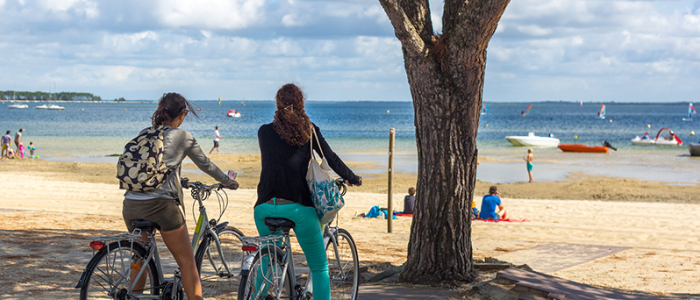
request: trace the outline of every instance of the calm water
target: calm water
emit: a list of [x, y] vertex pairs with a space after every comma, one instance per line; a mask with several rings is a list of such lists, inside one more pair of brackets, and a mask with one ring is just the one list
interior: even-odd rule
[[[607, 156], [563, 153], [557, 149], [535, 149], [535, 155], [541, 176], [547, 179], [559, 179], [569, 172], [580, 172], [672, 181], [700, 181], [700, 160], [687, 157], [687, 147], [648, 147], [632, 146], [629, 140], [646, 132], [653, 136], [661, 127], [669, 127], [685, 142], [698, 142], [700, 138], [700, 122], [682, 122], [687, 112], [687, 103], [657, 104], [626, 104], [606, 103], [607, 112], [605, 120], [594, 119], [601, 104], [547, 102], [534, 103], [527, 118], [519, 116], [529, 103], [488, 103], [490, 112], [481, 116], [478, 139], [480, 155], [493, 158], [498, 162], [485, 162], [480, 168], [481, 179], [501, 182], [523, 180], [519, 177], [500, 175], [516, 164], [519, 169], [525, 149], [511, 146], [503, 137], [510, 135], [527, 135], [528, 131], [540, 135], [554, 134], [563, 143], [581, 143], [599, 146], [605, 139], [620, 150]], [[42, 158], [83, 161], [98, 161], [107, 155], [121, 152], [125, 143], [150, 124], [150, 117], [156, 107], [156, 103], [59, 103], [67, 109], [60, 111], [37, 110], [32, 108], [43, 103], [29, 103], [30, 109], [8, 109], [7, 103], [0, 105], [0, 129], [3, 134], [7, 130], [28, 129], [22, 137], [25, 144], [33, 140]], [[307, 115], [318, 125], [335, 150], [350, 158], [374, 161], [384, 165], [390, 127], [397, 129], [396, 150], [404, 155], [399, 171], [415, 171], [415, 135], [413, 107], [411, 102], [310, 102], [306, 106]], [[259, 126], [272, 121], [275, 105], [273, 101], [246, 101], [244, 105], [239, 102], [195, 101], [195, 105], [201, 108], [200, 119], [189, 116], [181, 128], [192, 132], [206, 151], [210, 149], [214, 125], [218, 125], [223, 138], [221, 149], [224, 153], [256, 153], [258, 149], [256, 136]], [[224, 116], [229, 109], [239, 110], [243, 117], [231, 118]], [[378, 152], [374, 154], [356, 154], [352, 152]], [[690, 136], [692, 130], [698, 132], [698, 136]]]

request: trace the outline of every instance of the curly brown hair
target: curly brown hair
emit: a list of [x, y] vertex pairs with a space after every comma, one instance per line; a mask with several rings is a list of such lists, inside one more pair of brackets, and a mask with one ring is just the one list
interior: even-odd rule
[[276, 95], [276, 104], [277, 108], [275, 114], [273, 124], [273, 128], [278, 135], [287, 143], [293, 146], [301, 146], [308, 142], [310, 138], [310, 126], [311, 122], [304, 109], [304, 94], [298, 86], [290, 83], [283, 86], [279, 89]]

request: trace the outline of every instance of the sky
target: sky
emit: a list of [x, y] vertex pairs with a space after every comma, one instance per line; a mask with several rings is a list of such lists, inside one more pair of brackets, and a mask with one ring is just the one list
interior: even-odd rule
[[[410, 101], [411, 97], [405, 73], [400, 44], [386, 15], [377, 0], [119, 0], [0, 0], [0, 90], [50, 91], [55, 83], [57, 91], [89, 92], [106, 99], [153, 100], [170, 91], [179, 92], [191, 100], [222, 99], [271, 100], [281, 85], [292, 81], [302, 87], [308, 100], [345, 100]], [[640, 102], [696, 102], [700, 91], [700, 0], [631, 1], [625, 0], [511, 0], [489, 45], [484, 90], [484, 102], [530, 102], [546, 100]], [[439, 33], [441, 29], [442, 1], [430, 1], [434, 28]]]

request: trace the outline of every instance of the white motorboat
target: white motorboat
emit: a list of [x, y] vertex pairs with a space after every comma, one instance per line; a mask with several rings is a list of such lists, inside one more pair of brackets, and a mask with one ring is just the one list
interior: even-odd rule
[[556, 138], [552, 137], [544, 137], [536, 136], [531, 132], [526, 136], [507, 136], [506, 139], [515, 146], [521, 146], [544, 147], [556, 147], [560, 144], [560, 140]]
[[48, 109], [48, 106], [44, 104], [44, 105], [39, 106], [35, 106], [35, 109]]
[[49, 105], [47, 108], [47, 110], [61, 110], [65, 109], [64, 107], [56, 105]]
[[227, 114], [228, 117], [233, 117], [237, 118], [241, 117], [241, 116], [240, 112], [235, 110], [236, 109], [231, 109]]
[[[683, 143], [678, 136], [673, 133], [674, 132], [667, 128], [661, 128], [654, 139], [651, 139], [647, 133], [643, 136], [638, 136], [631, 140], [632, 144], [637, 145], [649, 145], [672, 146], [679, 146], [683, 145]], [[662, 131], [668, 131], [670, 135], [666, 136], [661, 136]]]
[[12, 104], [7, 106], [9, 107], [7, 108], [14, 109], [23, 109], [28, 108], [28, 105], [24, 104]]

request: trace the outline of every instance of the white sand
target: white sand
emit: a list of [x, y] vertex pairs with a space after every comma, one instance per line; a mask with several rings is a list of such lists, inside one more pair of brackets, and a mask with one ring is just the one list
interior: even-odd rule
[[[598, 201], [532, 200], [503, 199], [510, 218], [531, 220], [524, 223], [493, 223], [474, 221], [472, 233], [475, 259], [507, 253], [517, 255], [516, 251], [551, 242], [632, 247], [627, 250], [552, 273], [563, 278], [590, 284], [626, 289], [660, 293], [700, 293], [700, 218], [700, 205], [682, 204]], [[0, 202], [0, 209], [13, 209], [59, 213], [72, 216], [95, 215], [109, 216], [111, 228], [103, 229], [124, 230], [120, 222], [123, 191], [110, 184], [84, 183], [50, 180], [34, 175], [30, 176], [9, 172], [0, 174], [0, 188], [3, 192]], [[383, 219], [363, 219], [354, 217], [355, 212], [366, 212], [373, 205], [386, 206], [387, 196], [383, 194], [365, 193], [353, 193], [352, 188], [346, 197], [347, 207], [341, 212], [340, 225], [350, 231], [357, 242], [362, 260], [391, 262], [397, 264], [404, 262], [409, 235], [411, 218], [394, 219], [394, 234], [386, 234], [387, 222]], [[252, 215], [257, 192], [250, 190], [229, 191], [229, 206], [223, 218], [249, 235], [255, 234]], [[219, 209], [213, 198], [206, 201], [211, 219]], [[403, 193], [394, 196], [395, 209], [402, 210]], [[18, 224], [2, 224], [0, 230], [22, 230]], [[191, 199], [186, 201], [187, 219], [192, 222]], [[71, 223], [72, 228], [91, 228], [94, 224]], [[42, 225], [35, 222], [28, 228], [39, 229]], [[66, 286], [73, 286], [72, 282], [65, 282]]]

